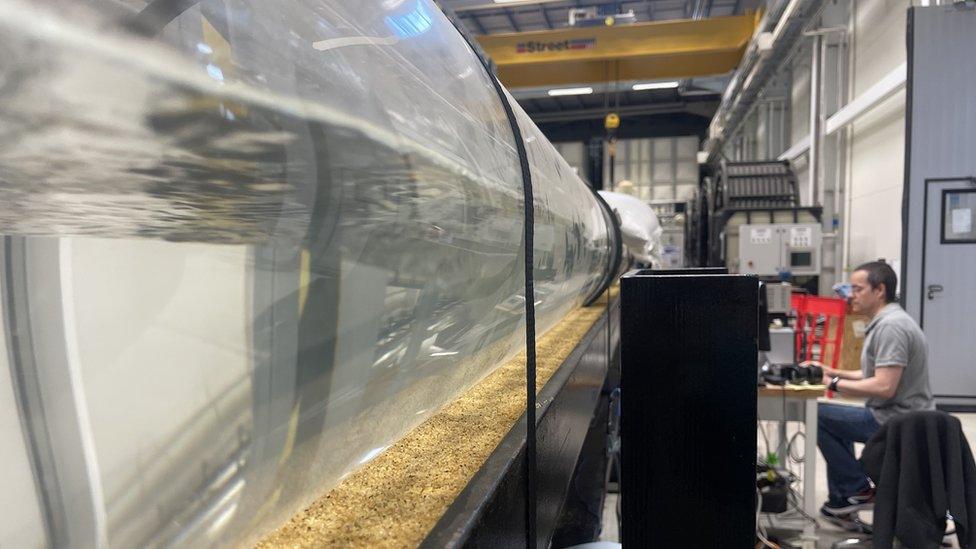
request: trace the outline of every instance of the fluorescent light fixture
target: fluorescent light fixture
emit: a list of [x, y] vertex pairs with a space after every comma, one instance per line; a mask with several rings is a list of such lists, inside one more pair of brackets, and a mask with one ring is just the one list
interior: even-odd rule
[[571, 88], [551, 89], [547, 92], [549, 96], [558, 96], [581, 95], [593, 94], [593, 87], [579, 87], [577, 88]]
[[671, 89], [679, 87], [679, 81], [664, 81], [662, 82], [655, 82], [637, 83], [632, 86], [633, 91], [653, 90], [662, 89]]

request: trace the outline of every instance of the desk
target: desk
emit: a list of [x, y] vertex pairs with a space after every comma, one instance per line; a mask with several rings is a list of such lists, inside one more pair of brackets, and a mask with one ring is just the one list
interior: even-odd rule
[[[787, 463], [786, 446], [787, 442], [785, 421], [803, 422], [805, 426], [803, 477], [803, 510], [812, 517], [817, 517], [819, 513], [816, 496], [817, 414], [817, 399], [825, 394], [825, 388], [821, 386], [765, 386], [758, 389], [758, 420], [780, 421], [779, 437], [777, 453], [782, 463]], [[803, 539], [815, 539], [815, 526], [804, 519]]]

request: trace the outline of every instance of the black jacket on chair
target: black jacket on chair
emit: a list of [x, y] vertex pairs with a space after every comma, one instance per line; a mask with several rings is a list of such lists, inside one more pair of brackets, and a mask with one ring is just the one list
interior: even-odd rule
[[976, 464], [958, 419], [942, 412], [926, 411], [903, 414], [886, 422], [867, 443], [861, 457], [861, 463], [877, 488], [874, 510], [874, 547], [891, 548], [896, 537], [905, 546], [912, 549], [939, 547], [946, 528], [946, 511], [952, 512], [961, 548], [976, 548]]

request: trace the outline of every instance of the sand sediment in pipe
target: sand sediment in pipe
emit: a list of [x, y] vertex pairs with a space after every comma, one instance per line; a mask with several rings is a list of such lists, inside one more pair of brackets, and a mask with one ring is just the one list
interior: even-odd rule
[[[525, 408], [524, 382], [525, 357], [524, 352], [504, 364], [408, 434], [257, 544], [262, 549], [285, 547], [415, 547], [421, 542], [523, 413]], [[537, 341], [537, 387], [541, 389], [605, 310], [605, 296], [591, 306], [575, 309]], [[610, 293], [616, 295], [616, 286]]]

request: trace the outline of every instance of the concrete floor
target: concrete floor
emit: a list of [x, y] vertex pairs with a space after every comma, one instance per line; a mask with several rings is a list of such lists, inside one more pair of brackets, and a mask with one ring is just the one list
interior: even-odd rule
[[612, 493], [606, 495], [603, 512], [603, 528], [599, 540], [602, 541], [610, 541], [619, 542], [619, 532], [616, 514], [616, 508], [619, 498], [618, 494]]
[[[608, 494], [606, 500], [603, 512], [603, 530], [600, 537], [600, 541], [619, 541], [619, 536], [616, 518], [616, 506], [618, 498], [618, 494]], [[817, 548], [829, 549], [834, 542], [855, 537], [863, 537], [847, 533], [832, 525], [818, 521], [818, 534]], [[818, 501], [827, 501], [827, 491], [826, 472], [824, 460], [818, 451], [816, 458], [817, 462], [816, 491]], [[952, 414], [960, 419], [966, 436], [971, 446], [976, 454], [976, 413], [969, 414]], [[767, 422], [762, 422], [767, 424], [765, 429], [770, 437], [775, 437], [774, 424]], [[861, 518], [868, 522], [872, 521], [870, 512], [863, 512]], [[791, 426], [789, 433], [790, 437], [795, 432], [797, 427]], [[959, 547], [958, 542], [952, 537], [953, 547]], [[762, 445], [762, 440], [760, 435], [760, 445]], [[794, 471], [800, 468], [794, 466]], [[772, 445], [776, 443], [771, 440]]]

